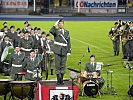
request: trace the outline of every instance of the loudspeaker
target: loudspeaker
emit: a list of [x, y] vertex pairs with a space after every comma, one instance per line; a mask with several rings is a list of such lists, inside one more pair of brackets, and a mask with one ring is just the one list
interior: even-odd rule
[[133, 97], [133, 84], [132, 86], [128, 92], [128, 96], [129, 95]]

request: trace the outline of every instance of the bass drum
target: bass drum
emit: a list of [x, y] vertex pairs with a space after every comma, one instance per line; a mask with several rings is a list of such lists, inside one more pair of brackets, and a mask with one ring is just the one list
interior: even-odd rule
[[85, 94], [85, 95], [90, 96], [96, 95], [98, 92], [98, 84], [93, 81], [87, 81], [83, 83], [83, 90]]
[[1, 58], [1, 62], [5, 61], [9, 61], [11, 55], [14, 51], [14, 48], [11, 46], [7, 47], [6, 47], [3, 52]]

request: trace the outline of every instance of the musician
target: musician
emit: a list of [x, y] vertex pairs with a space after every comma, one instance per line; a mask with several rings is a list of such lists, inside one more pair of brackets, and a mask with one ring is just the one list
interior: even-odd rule
[[24, 29], [23, 27], [22, 31], [24, 34], [27, 30], [28, 32], [28, 26], [27, 28], [28, 24], [28, 21], [25, 21], [24, 24]]
[[47, 34], [46, 37], [46, 52], [48, 59], [48, 63], [50, 63], [51, 75], [53, 75], [54, 65], [54, 54], [52, 50], [52, 48], [54, 41], [50, 39], [50, 34]]
[[3, 30], [5, 31], [2, 31], [6, 34], [8, 34], [9, 30], [7, 26], [6, 27], [5, 25]]
[[21, 33], [20, 29], [18, 27], [16, 34], [14, 35], [13, 36], [12, 40], [14, 48], [19, 45], [19, 42], [21, 39], [20, 35]]
[[[133, 22], [130, 22], [129, 24], [129, 28], [127, 30], [127, 34], [128, 38], [127, 47], [128, 51], [127, 49], [128, 53], [128, 58], [129, 56], [128, 61], [132, 61], [133, 59]], [[129, 36], [130, 34], [130, 38]]]
[[[10, 40], [8, 35], [5, 35], [4, 39], [1, 43], [0, 50], [0, 55], [2, 60], [2, 54], [5, 52], [3, 52], [6, 47], [12, 46], [13, 48], [13, 45], [11, 41]], [[1, 70], [5, 72], [5, 75], [9, 75], [10, 68], [9, 70], [8, 66], [3, 62], [5, 61], [1, 62], [1, 66], [2, 64], [1, 69]]]
[[26, 72], [27, 72], [26, 77], [27, 80], [34, 80], [37, 78], [35, 77], [34, 76], [34, 70], [38, 68], [40, 69], [41, 68], [40, 65], [40, 60], [37, 58], [34, 50], [31, 50], [30, 52], [30, 56], [26, 58], [23, 64], [23, 66]]
[[27, 30], [30, 34], [31, 31], [31, 27], [32, 28], [31, 24], [28, 24], [27, 26]]
[[1, 32], [4, 32], [4, 27], [8, 25], [7, 22], [4, 22], [3, 25], [3, 29], [2, 27]]
[[42, 62], [42, 71], [46, 71], [45, 57], [46, 53], [46, 32], [42, 32], [41, 35], [41, 37], [38, 43], [38, 51], [41, 55], [42, 54], [43, 57]]
[[27, 56], [29, 56], [30, 51], [33, 49], [34, 45], [34, 43], [32, 37], [29, 36], [29, 32], [27, 30], [24, 34], [24, 38], [21, 38], [19, 42], [19, 46], [20, 46], [22, 51], [26, 53], [24, 54]]
[[12, 79], [17, 80], [15, 79], [22, 80], [22, 76], [18, 76], [16, 75], [20, 72], [24, 72], [22, 71], [24, 70], [22, 65], [24, 61], [25, 57], [25, 53], [20, 51], [20, 47], [18, 46], [16, 46], [14, 51], [11, 55], [9, 62], [9, 67], [11, 67], [11, 75]]
[[121, 59], [127, 59], [128, 55], [127, 48], [127, 32], [128, 26], [129, 28], [128, 22], [126, 22], [124, 23], [123, 21], [122, 26], [120, 29], [121, 35], [122, 44], [122, 48], [123, 58]]
[[98, 81], [97, 79], [99, 85], [99, 89], [101, 89], [103, 87], [104, 83], [104, 79], [101, 77], [100, 70], [96, 70], [96, 67], [97, 63], [95, 61], [95, 55], [91, 55], [90, 58], [90, 62], [88, 63], [86, 63], [84, 71], [84, 75], [86, 75], [90, 73], [92, 73], [94, 75], [95, 74], [96, 75], [97, 73], [98, 77]]
[[120, 47], [120, 36], [118, 32], [120, 31], [118, 31], [119, 29], [118, 25], [119, 27], [119, 23], [117, 22], [115, 22], [114, 27], [113, 26], [109, 32], [109, 37], [113, 37], [112, 36], [116, 38], [112, 39], [113, 46], [114, 52], [114, 56], [118, 56], [119, 55]]
[[[65, 75], [65, 70], [67, 58], [67, 55], [70, 55], [71, 51], [71, 47], [70, 38], [69, 31], [64, 29], [64, 20], [60, 19], [62, 20], [58, 20], [55, 24], [50, 30], [50, 32], [54, 37], [55, 43], [54, 41], [53, 49], [52, 49], [54, 53], [55, 57], [56, 74], [57, 76], [57, 85], [62, 85], [64, 84], [63, 79], [64, 73]], [[58, 25], [58, 28], [55, 27]]]
[[15, 37], [17, 35], [15, 31], [15, 26], [11, 26], [10, 29], [10, 30], [7, 34], [12, 41], [13, 37]]

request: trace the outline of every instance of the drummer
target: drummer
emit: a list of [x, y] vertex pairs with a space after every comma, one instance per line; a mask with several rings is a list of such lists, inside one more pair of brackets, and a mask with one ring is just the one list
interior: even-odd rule
[[84, 71], [84, 75], [92, 74], [93, 76], [93, 78], [97, 78], [98, 83], [99, 85], [99, 89], [101, 89], [104, 84], [104, 80], [101, 76], [100, 74], [100, 70], [96, 70], [96, 67], [97, 63], [95, 61], [95, 55], [91, 55], [90, 58], [90, 62], [88, 63], [86, 63]]
[[9, 62], [9, 67], [11, 67], [11, 75], [12, 79], [17, 80], [15, 79], [22, 80], [22, 76], [18, 76], [19, 71], [20, 72], [23, 72], [23, 68], [22, 65], [24, 61], [25, 57], [25, 53], [20, 51], [20, 47], [18, 46], [16, 46], [14, 51], [11, 55]]
[[40, 69], [40, 60], [37, 58], [34, 50], [31, 50], [30, 52], [30, 56], [26, 58], [23, 64], [23, 68], [24, 66], [26, 73], [27, 71], [26, 78], [28, 80], [34, 80], [38, 77], [34, 77], [34, 73], [35, 75], [34, 70], [38, 68]]
[[[1, 55], [5, 52], [3, 52], [6, 47], [13, 46], [11, 41], [10, 40], [9, 36], [7, 35], [5, 35], [4, 39], [1, 43], [0, 48], [0, 57], [1, 57], [3, 56]], [[0, 69], [3, 73], [3, 71], [6, 72], [8, 73], [6, 73], [4, 74], [7, 75], [5, 74], [10, 75], [8, 74], [9, 71], [8, 65], [7, 67], [4, 63], [4, 62], [1, 62], [0, 66], [1, 64]], [[1, 59], [2, 59], [2, 58], [1, 58]]]

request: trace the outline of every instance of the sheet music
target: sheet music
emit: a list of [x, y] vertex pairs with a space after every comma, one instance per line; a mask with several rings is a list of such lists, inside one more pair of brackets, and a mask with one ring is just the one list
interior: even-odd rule
[[96, 62], [96, 70], [101, 70], [103, 65], [103, 62]]

